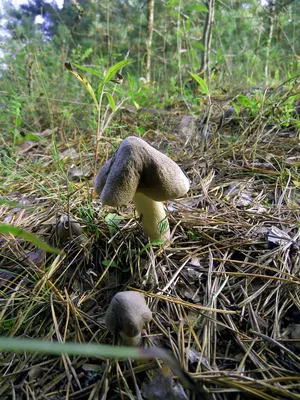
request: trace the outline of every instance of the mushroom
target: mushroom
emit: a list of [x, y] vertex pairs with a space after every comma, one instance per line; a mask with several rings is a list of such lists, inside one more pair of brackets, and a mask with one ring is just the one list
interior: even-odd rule
[[83, 232], [79, 222], [74, 219], [70, 218], [70, 216], [65, 214], [60, 216], [60, 220], [56, 227], [56, 229], [57, 237], [64, 243], [72, 239], [73, 239], [75, 243], [82, 244], [84, 244], [87, 240], [87, 238]]
[[95, 192], [100, 195], [103, 205], [118, 206], [125, 205], [132, 200], [136, 207], [137, 211], [140, 216], [145, 234], [152, 240], [161, 239], [165, 242], [170, 242], [170, 229], [162, 201], [174, 199], [185, 195], [189, 189], [189, 180], [177, 164], [168, 157], [152, 147], [143, 140], [139, 138], [130, 136], [124, 140], [115, 154], [102, 168], [97, 175], [95, 181]]
[[152, 318], [152, 313], [147, 305], [144, 297], [141, 293], [133, 291], [126, 291], [122, 292], [118, 292], [112, 299], [106, 313], [105, 322], [108, 329], [112, 334], [121, 336], [122, 344], [136, 346], [140, 345], [141, 341], [141, 332], [143, 327], [146, 322], [150, 322]]

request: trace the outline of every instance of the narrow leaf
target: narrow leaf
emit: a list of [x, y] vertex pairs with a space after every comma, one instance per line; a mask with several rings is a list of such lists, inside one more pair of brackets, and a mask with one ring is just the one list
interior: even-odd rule
[[103, 74], [100, 72], [94, 69], [78, 65], [79, 64], [74, 64], [76, 67], [77, 68], [89, 73], [90, 73], [97, 76], [101, 78], [103, 78]]
[[0, 337], [0, 351], [10, 351], [14, 353], [21, 353], [23, 352], [48, 354], [59, 355], [65, 354], [72, 355], [96, 357], [102, 357], [116, 359], [122, 359], [126, 358], [137, 359], [146, 359], [161, 358], [180, 379], [183, 384], [188, 388], [193, 389], [195, 388], [195, 382], [181, 367], [178, 361], [167, 351], [165, 349], [152, 347], [144, 348], [132, 347], [112, 346], [104, 344], [84, 343], [79, 343], [71, 342], [67, 343], [48, 341], [36, 339], [23, 339], [4, 337]]
[[105, 92], [107, 98], [109, 102], [110, 106], [113, 112], [114, 110], [115, 112], [115, 102], [111, 94], [107, 92]]
[[192, 11], [204, 12], [208, 12], [208, 8], [204, 5], [198, 4], [194, 5], [192, 5], [191, 10]]
[[110, 81], [118, 71], [127, 65], [132, 61], [129, 60], [124, 60], [116, 64], [111, 67], [110, 67], [105, 76], [104, 80], [104, 84]]
[[114, 261], [110, 260], [103, 260], [102, 263], [102, 265], [106, 267], [108, 266], [112, 267], [119, 268], [118, 264]]
[[208, 94], [210, 93], [208, 88], [205, 82], [202, 78], [197, 75], [190, 72], [190, 74], [193, 78], [199, 85], [199, 91], [200, 89], [201, 93], [209, 95]]
[[206, 50], [205, 49], [204, 45], [200, 42], [198, 40], [196, 43], [195, 41], [192, 45], [192, 47], [196, 49], [200, 49], [202, 51]]
[[233, 101], [232, 105], [237, 114], [238, 115], [239, 115], [241, 110], [239, 106], [235, 103]]
[[65, 62], [65, 66], [71, 73], [75, 75], [78, 80], [83, 83], [88, 91], [92, 97], [95, 104], [98, 110], [98, 104], [95, 93], [94, 92], [91, 86], [86, 78], [82, 75], [72, 68], [72, 66], [70, 62]]
[[45, 251], [58, 254], [60, 252], [59, 250], [52, 247], [38, 238], [37, 236], [18, 227], [12, 225], [1, 223], [0, 224], [0, 234], [9, 234], [15, 237], [19, 237], [24, 239], [34, 244]]
[[159, 226], [159, 232], [162, 233], [166, 231], [168, 228], [169, 230], [169, 226], [167, 218], [164, 219], [160, 222], [158, 228]]
[[102, 82], [101, 80], [97, 89], [97, 93], [99, 99], [100, 97], [100, 96], [104, 87], [104, 82], [102, 79]]
[[16, 118], [15, 125], [16, 127], [20, 127], [22, 123], [22, 121], [23, 121], [21, 116], [19, 114]]
[[23, 339], [0, 337], [0, 351], [6, 350], [7, 351], [11, 351], [19, 353], [24, 351], [29, 352], [35, 352], [60, 355], [60, 354], [77, 355], [82, 355], [94, 357], [96, 356], [120, 359], [123, 358], [133, 358], [137, 359], [146, 358], [151, 358], [153, 357], [142, 354], [139, 350], [139, 348], [125, 347], [117, 347], [101, 344], [64, 343], [33, 339]]
[[172, 7], [176, 5], [178, 5], [178, 0], [169, 0], [169, 1], [165, 3], [165, 7]]
[[141, 109], [140, 108], [139, 104], [135, 101], [133, 101], [133, 103], [137, 110]]
[[254, 104], [254, 102], [250, 100], [247, 96], [242, 95], [238, 95], [240, 96], [237, 96], [236, 100], [241, 106], [246, 107], [252, 108], [252, 107]]
[[163, 240], [158, 238], [151, 242], [145, 245], [136, 256], [135, 261], [134, 259], [134, 263], [138, 260], [142, 253], [146, 251], [149, 248], [156, 245], [162, 245], [164, 243]]
[[127, 78], [129, 85], [131, 93], [132, 92], [134, 91], [134, 84], [133, 79], [130, 73], [127, 73]]
[[35, 142], [39, 142], [41, 139], [42, 138], [38, 135], [30, 133], [26, 133], [24, 137], [25, 140], [29, 140]]
[[31, 207], [29, 205], [25, 205], [17, 202], [15, 201], [8, 200], [6, 199], [0, 198], [0, 205], [6, 205], [10, 207], [23, 209]]

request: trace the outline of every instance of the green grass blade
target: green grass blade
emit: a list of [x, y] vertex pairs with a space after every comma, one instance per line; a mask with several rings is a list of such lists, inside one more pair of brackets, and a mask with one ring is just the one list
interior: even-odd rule
[[57, 255], [60, 251], [52, 247], [38, 238], [37, 236], [18, 227], [12, 225], [1, 223], [0, 224], [0, 234], [9, 234], [13, 236], [22, 238], [34, 244], [38, 247], [47, 252], [56, 253]]
[[184, 372], [176, 359], [168, 352], [165, 349], [152, 347], [144, 348], [131, 347], [113, 346], [103, 344], [85, 343], [84, 344], [71, 342], [68, 343], [54, 342], [36, 339], [22, 339], [16, 338], [0, 337], [0, 351], [10, 351], [16, 353], [20, 353], [24, 352], [49, 354], [58, 355], [66, 354], [71, 355], [112, 358], [113, 359], [122, 359], [126, 358], [137, 359], [144, 359], [161, 358], [169, 367], [172, 371], [178, 375], [183, 384], [187, 387], [194, 388], [194, 383], [190, 376]]
[[0, 198], [0, 205], [5, 205], [9, 207], [24, 209], [29, 208], [31, 207], [29, 205], [25, 205], [20, 203], [16, 201], [7, 200], [7, 199]]
[[129, 347], [119, 347], [101, 344], [95, 344], [67, 343], [53, 342], [36, 339], [24, 339], [0, 337], [0, 351], [12, 351], [17, 353], [24, 352], [36, 352], [40, 353], [61, 355], [62, 354], [75, 355], [90, 356], [95, 357], [95, 356], [119, 359], [126, 358], [132, 358], [136, 359], [147, 358], [152, 358], [152, 355], [144, 355], [139, 348]]

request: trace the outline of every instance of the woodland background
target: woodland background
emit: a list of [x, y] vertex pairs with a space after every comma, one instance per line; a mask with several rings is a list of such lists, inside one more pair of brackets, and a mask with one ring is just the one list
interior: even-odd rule
[[137, 83], [137, 89], [141, 82], [151, 82], [151, 90], [140, 94], [139, 105], [161, 107], [169, 106], [175, 98], [196, 104], [196, 98], [191, 90], [191, 79], [189, 72], [196, 73], [205, 78], [210, 87], [223, 92], [234, 89], [248, 89], [257, 86], [272, 86], [289, 79], [299, 71], [300, 35], [299, 1], [293, 0], [228, 0], [192, 1], [186, 0], [148, 1], [89, 1], [66, 0], [60, 9], [55, 2], [33, 1], [14, 6], [9, 2], [3, 1], [1, 9], [1, 91], [4, 131], [11, 131], [15, 117], [18, 125], [30, 130], [37, 130], [47, 126], [59, 114], [59, 121], [75, 121], [82, 127], [82, 121], [91, 125], [90, 108], [81, 104], [91, 100], [88, 95], [64, 68], [65, 61], [88, 67], [102, 73], [110, 66], [126, 58], [133, 60], [126, 70]]

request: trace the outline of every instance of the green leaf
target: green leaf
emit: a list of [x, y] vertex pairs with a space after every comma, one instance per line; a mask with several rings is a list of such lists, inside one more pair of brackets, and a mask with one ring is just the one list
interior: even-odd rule
[[193, 78], [199, 85], [199, 89], [201, 92], [201, 93], [209, 95], [210, 93], [210, 92], [205, 82], [202, 78], [197, 75], [190, 72], [190, 74]]
[[207, 7], [205, 5], [197, 4], [196, 5], [192, 5], [191, 9], [189, 10], [194, 11], [203, 12], [207, 12], [209, 11]]
[[103, 74], [100, 72], [94, 69], [78, 65], [79, 64], [73, 64], [77, 67], [75, 68], [79, 68], [79, 69], [92, 74], [97, 76], [101, 78], [103, 78]]
[[7, 206], [15, 208], [19, 208], [23, 209], [31, 207], [29, 205], [25, 205], [17, 202], [15, 201], [8, 200], [6, 199], [0, 198], [0, 205], [7, 205]]
[[192, 44], [192, 48], [200, 49], [202, 51], [206, 50], [205, 49], [204, 45], [200, 42], [196, 41], [198, 42], [195, 42]]
[[246, 107], [253, 108], [251, 107], [255, 106], [255, 102], [254, 102], [248, 98], [249, 97], [243, 95], [239, 95], [240, 96], [237, 96], [236, 100], [242, 107]]
[[0, 337], [0, 350], [3, 351], [3, 350], [17, 352], [35, 352], [60, 355], [60, 354], [77, 355], [82, 355], [94, 357], [95, 356], [120, 359], [125, 358], [148, 358], [140, 352], [139, 348], [115, 346], [100, 344], [64, 343], [33, 339], [23, 339]]
[[139, 104], [135, 101], [133, 101], [133, 103], [137, 110], [141, 109], [140, 108]]
[[134, 259], [134, 263], [138, 260], [142, 253], [143, 253], [149, 248], [156, 245], [160, 245], [164, 244], [164, 241], [161, 239], [155, 239], [155, 240], [145, 245], [141, 250], [136, 256], [135, 261]]
[[97, 93], [99, 99], [104, 86], [104, 81], [101, 81], [99, 84], [98, 88], [97, 89]]
[[239, 115], [241, 110], [240, 109], [240, 108], [237, 104], [233, 102], [232, 105], [232, 106], [236, 112], [237, 114], [238, 115]]
[[132, 77], [130, 73], [127, 73], [127, 78], [129, 85], [131, 93], [132, 92], [134, 92], [134, 83]]
[[169, 227], [168, 221], [167, 218], [163, 219], [159, 224], [159, 232], [162, 233], [166, 231]]
[[96, 98], [96, 96], [91, 86], [88, 81], [84, 76], [80, 74], [72, 68], [72, 66], [70, 62], [65, 62], [65, 66], [71, 73], [75, 75], [78, 80], [83, 83], [93, 99], [94, 102], [98, 110], [98, 102]]
[[169, 0], [169, 1], [165, 3], [165, 7], [172, 7], [176, 5], [178, 5], [178, 0]]
[[21, 116], [19, 115], [18, 114], [16, 118], [15, 125], [16, 127], [20, 127], [22, 123], [22, 121], [23, 121]]
[[187, 18], [185, 22], [185, 28], [187, 32], [190, 31], [191, 25], [191, 19], [189, 18]]
[[118, 225], [119, 225], [122, 219], [123, 218], [119, 215], [114, 213], [110, 213], [106, 215], [105, 220], [107, 223], [109, 231], [111, 238], [117, 231]]
[[115, 112], [115, 102], [111, 94], [107, 92], [105, 92], [106, 96], [108, 99], [110, 106], [113, 112], [114, 110]]
[[24, 353], [22, 352], [61, 355], [65, 354], [81, 356], [117, 359], [125, 359], [129, 358], [134, 359], [147, 359], [160, 358], [165, 362], [175, 375], [177, 375], [183, 385], [188, 388], [193, 389], [195, 388], [195, 382], [181, 367], [179, 363], [171, 353], [163, 348], [153, 347], [142, 348], [136, 347], [112, 346], [104, 344], [86, 343], [79, 343], [71, 342], [67, 343], [34, 339], [23, 339], [7, 337], [0, 337], [0, 351], [9, 351], [15, 353]]
[[111, 80], [118, 71], [127, 65], [132, 61], [128, 60], [124, 60], [120, 62], [119, 62], [108, 69], [108, 70], [104, 78], [104, 79], [103, 83], [105, 84]]
[[42, 138], [38, 135], [30, 133], [26, 133], [24, 137], [25, 140], [29, 140], [35, 142], [39, 142], [41, 139]]
[[46, 243], [41, 240], [35, 235], [20, 228], [12, 225], [1, 223], [0, 224], [0, 234], [9, 234], [15, 237], [19, 237], [24, 239], [34, 244], [38, 247], [47, 252], [55, 253], [57, 254], [61, 252], [57, 249], [55, 249]]
[[115, 261], [109, 260], [103, 260], [102, 263], [102, 265], [106, 267], [109, 266], [117, 268], [119, 268], [119, 266]]
[[150, 243], [150, 244], [146, 245], [147, 246], [149, 245], [149, 247], [152, 245], [160, 245], [164, 244], [164, 241], [161, 239], [155, 239], [155, 240]]
[[83, 61], [89, 57], [93, 52], [93, 49], [91, 48], [87, 48], [84, 52], [82, 56], [81, 55], [81, 60]]

